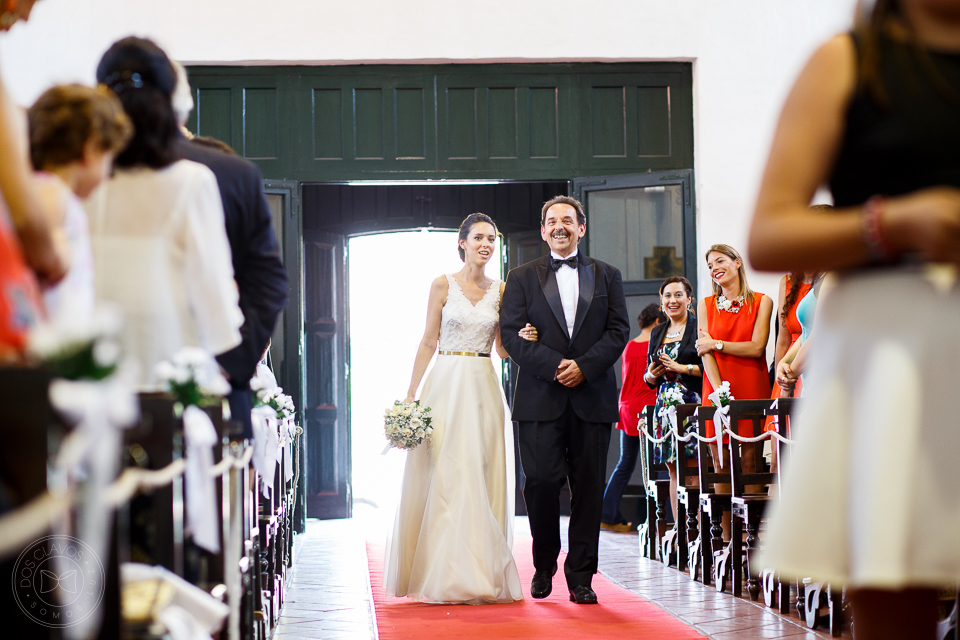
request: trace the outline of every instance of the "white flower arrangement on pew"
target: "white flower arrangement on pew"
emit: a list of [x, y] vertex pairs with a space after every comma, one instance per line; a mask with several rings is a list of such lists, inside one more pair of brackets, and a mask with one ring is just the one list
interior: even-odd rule
[[431, 407], [422, 407], [419, 401], [404, 403], [396, 400], [384, 413], [384, 427], [385, 435], [389, 443], [387, 449], [392, 447], [411, 451], [430, 438], [433, 432], [431, 411]]
[[711, 400], [712, 405], [719, 408], [728, 406], [730, 402], [735, 399], [730, 390], [730, 383], [727, 381], [722, 381], [719, 387], [711, 394], [707, 398]]
[[677, 428], [677, 421], [676, 406], [683, 404], [684, 400], [682, 392], [679, 386], [675, 385], [671, 385], [663, 394], [663, 403], [658, 413], [658, 417], [667, 419], [675, 432]]
[[[291, 396], [283, 393], [283, 388], [278, 386], [271, 389], [254, 389], [255, 393], [255, 400], [254, 407], [270, 407], [275, 410], [278, 421], [292, 420], [295, 416], [295, 406]], [[252, 386], [259, 386], [256, 384], [252, 381]]]
[[67, 380], [86, 380], [97, 381], [106, 379], [116, 372], [121, 360], [121, 348], [118, 340], [123, 322], [121, 314], [111, 306], [100, 306], [86, 319], [74, 319], [69, 322], [53, 323], [42, 323], [31, 331], [27, 346], [28, 358], [57, 377]]
[[[708, 397], [712, 405], [717, 407], [714, 417], [715, 422], [720, 422], [721, 428], [716, 430], [715, 437], [717, 442], [722, 442], [722, 430], [730, 430], [730, 402], [736, 399], [730, 391], [730, 385], [728, 381], [722, 381], [719, 387], [712, 393]], [[723, 465], [723, 458], [721, 455], [720, 462], [721, 469]]]
[[200, 408], [217, 404], [232, 390], [213, 356], [205, 350], [195, 347], [182, 347], [169, 360], [158, 363], [154, 369], [154, 374], [183, 407], [183, 429], [186, 448], [186, 504], [187, 526], [194, 543], [212, 553], [220, 551], [220, 537], [215, 482], [211, 474], [213, 463], [213, 448], [219, 442], [216, 430], [208, 414]]
[[195, 347], [183, 347], [168, 360], [158, 363], [154, 369], [155, 376], [183, 406], [208, 406], [218, 402], [232, 390], [223, 375], [215, 359], [205, 350]]

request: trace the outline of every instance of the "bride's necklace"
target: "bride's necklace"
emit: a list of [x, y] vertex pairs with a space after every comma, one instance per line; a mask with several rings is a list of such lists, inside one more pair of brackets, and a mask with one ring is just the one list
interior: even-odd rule
[[732, 301], [727, 299], [723, 294], [719, 294], [717, 300], [717, 306], [718, 310], [733, 313], [738, 313], [745, 303], [745, 299], [742, 294]]

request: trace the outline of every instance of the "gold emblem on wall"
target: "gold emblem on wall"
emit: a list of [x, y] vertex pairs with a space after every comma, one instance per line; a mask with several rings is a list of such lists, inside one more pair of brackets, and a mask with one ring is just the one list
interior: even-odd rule
[[683, 259], [676, 256], [676, 246], [655, 246], [652, 248], [653, 256], [644, 258], [644, 279], [660, 279], [683, 273]]

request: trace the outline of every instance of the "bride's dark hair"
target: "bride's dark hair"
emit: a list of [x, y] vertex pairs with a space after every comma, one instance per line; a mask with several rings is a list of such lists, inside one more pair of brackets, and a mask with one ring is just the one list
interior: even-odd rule
[[473, 226], [478, 223], [487, 223], [494, 227], [495, 234], [499, 235], [496, 224], [488, 215], [479, 212], [468, 215], [460, 225], [458, 235], [458, 252], [461, 260], [465, 262], [465, 251], [459, 244], [460, 241], [466, 241]]

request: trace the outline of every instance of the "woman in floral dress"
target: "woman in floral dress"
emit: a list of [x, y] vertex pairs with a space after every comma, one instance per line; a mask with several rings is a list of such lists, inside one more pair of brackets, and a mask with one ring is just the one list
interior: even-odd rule
[[[662, 283], [660, 288], [661, 306], [669, 322], [659, 324], [651, 334], [648, 352], [648, 369], [644, 378], [649, 387], [657, 389], [657, 398], [654, 411], [655, 418], [653, 428], [655, 437], [659, 439], [669, 432], [671, 422], [665, 413], [666, 406], [678, 404], [700, 404], [703, 371], [701, 359], [696, 350], [697, 330], [697, 317], [690, 311], [694, 302], [691, 283], [683, 276], [672, 276]], [[677, 514], [677, 453], [674, 448], [674, 438], [669, 438], [654, 446], [653, 464], [665, 463], [670, 477], [670, 493], [674, 514]], [[685, 445], [685, 456], [689, 459], [697, 456], [697, 442], [692, 437]]]

